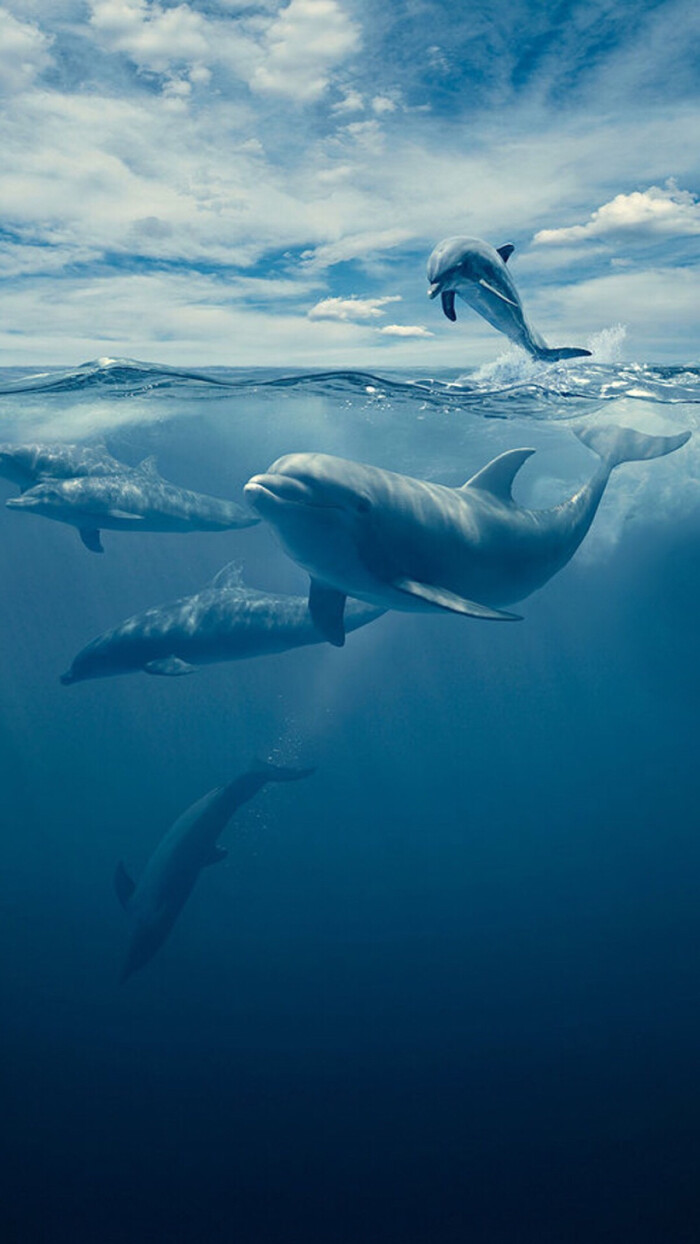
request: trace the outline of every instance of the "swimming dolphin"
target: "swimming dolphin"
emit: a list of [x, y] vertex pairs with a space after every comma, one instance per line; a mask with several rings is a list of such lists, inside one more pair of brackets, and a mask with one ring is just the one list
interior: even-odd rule
[[[52, 444], [35, 443], [21, 444], [6, 444], [0, 445], [0, 476], [18, 485], [22, 492], [44, 479], [62, 479], [129, 472], [130, 468], [111, 455], [103, 446], [88, 446], [58, 443]], [[138, 469], [152, 470], [153, 459], [149, 458], [144, 461]]]
[[128, 915], [131, 923], [131, 941], [121, 977], [122, 982], [149, 961], [167, 938], [201, 871], [205, 866], [223, 861], [228, 852], [216, 843], [235, 811], [255, 795], [266, 783], [294, 781], [309, 776], [314, 769], [290, 769], [259, 762], [248, 772], [221, 788], [215, 788], [187, 809], [167, 832], [148, 861], [138, 884], [134, 883], [121, 862], [117, 867], [114, 882], [118, 898]]
[[100, 529], [159, 532], [221, 531], [249, 526], [258, 521], [236, 503], [191, 491], [167, 482], [153, 468], [130, 470], [121, 473], [41, 482], [19, 496], [6, 500], [7, 507], [50, 518], [75, 526], [85, 546], [92, 552], [103, 552], [100, 536]]
[[[198, 594], [146, 610], [101, 635], [80, 651], [60, 680], [65, 686], [84, 680], [141, 671], [154, 675], [174, 676], [194, 673], [200, 665], [277, 653], [298, 647], [324, 642], [325, 638], [315, 627], [310, 615], [306, 598], [258, 591], [244, 585], [240, 565], [231, 562]], [[345, 629], [351, 632], [379, 617], [383, 611], [359, 601], [348, 602], [345, 617]]]
[[427, 273], [430, 284], [428, 295], [431, 299], [440, 294], [444, 314], [452, 321], [456, 321], [455, 298], [456, 293], [494, 327], [536, 358], [547, 362], [590, 355], [591, 351], [581, 348], [549, 348], [541, 337], [527, 322], [518, 293], [506, 265], [515, 247], [509, 243], [496, 249], [482, 240], [465, 237], [453, 237], [441, 241], [434, 249], [428, 261]]
[[510, 492], [515, 475], [534, 450], [517, 448], [500, 454], [459, 489], [422, 481], [371, 466], [321, 454], [294, 454], [278, 459], [266, 474], [253, 477], [243, 489], [249, 504], [270, 523], [284, 550], [311, 575], [309, 606], [315, 625], [336, 646], [344, 644], [344, 606], [348, 594], [381, 607], [402, 610], [442, 609], [488, 620], [515, 620], [518, 616], [503, 610], [503, 606], [524, 599], [550, 579], [571, 559], [590, 527], [612, 470], [622, 462], [656, 458], [680, 448], [690, 438], [690, 431], [673, 436], [651, 436], [626, 428], [600, 426], [574, 429], [579, 439], [602, 459], [597, 472], [571, 498], [548, 510], [529, 510], [516, 505]]

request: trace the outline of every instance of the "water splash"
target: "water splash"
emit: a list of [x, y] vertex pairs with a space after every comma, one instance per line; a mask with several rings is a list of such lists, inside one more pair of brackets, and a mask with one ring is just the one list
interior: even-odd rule
[[591, 353], [593, 364], [612, 365], [621, 361], [627, 334], [627, 327], [621, 323], [601, 331], [590, 337], [586, 344]]

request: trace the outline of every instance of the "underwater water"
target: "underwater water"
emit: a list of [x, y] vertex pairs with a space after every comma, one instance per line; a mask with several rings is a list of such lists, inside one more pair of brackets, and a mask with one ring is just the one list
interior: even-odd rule
[[[686, 447], [659, 461], [624, 464], [614, 471], [592, 529], [573, 561], [520, 607], [524, 622], [503, 627], [446, 614], [390, 613], [350, 636], [342, 651], [325, 644], [253, 660], [211, 665], [184, 679], [135, 674], [65, 686], [58, 679], [84, 644], [133, 613], [199, 590], [232, 558], [253, 588], [304, 594], [309, 582], [262, 526], [213, 534], [103, 533], [104, 556], [88, 553], [70, 526], [2, 508], [2, 883], [2, 1240], [33, 1242], [235, 1241], [239, 1244], [588, 1244], [597, 1241], [697, 1241], [699, 1230], [700, 859], [698, 742], [700, 574], [700, 370], [616, 362], [614, 333], [588, 360], [543, 367], [514, 352], [475, 373], [427, 375], [176, 369], [108, 358], [67, 371], [0, 370], [0, 441], [99, 442], [130, 466], [153, 454], [164, 477], [191, 489], [240, 500], [243, 483], [287, 451], [320, 450], [456, 486], [507, 447], [537, 449], [516, 480], [516, 500], [527, 506], [553, 506], [591, 476], [597, 462], [570, 431], [578, 423], [623, 423], [648, 432], [694, 431]], [[111, 882], [119, 859], [138, 877], [161, 836], [191, 802], [245, 770], [256, 756], [317, 769], [307, 781], [264, 788], [222, 835], [228, 861], [203, 872], [168, 941], [141, 972], [119, 985], [128, 931]], [[18, 489], [0, 479], [3, 500]]]

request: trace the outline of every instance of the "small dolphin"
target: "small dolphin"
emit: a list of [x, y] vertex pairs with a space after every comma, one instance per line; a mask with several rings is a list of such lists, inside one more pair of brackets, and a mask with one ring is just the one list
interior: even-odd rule
[[6, 501], [7, 507], [50, 518], [76, 527], [85, 546], [92, 552], [103, 552], [100, 536], [100, 529], [129, 531], [170, 532], [219, 531], [252, 526], [257, 520], [236, 503], [187, 490], [162, 480], [153, 467], [149, 470], [139, 469], [119, 473], [41, 482], [19, 496]]
[[[16, 484], [23, 492], [41, 480], [50, 479], [64, 479], [96, 475], [128, 473], [131, 469], [110, 454], [104, 447], [57, 443], [53, 444], [32, 443], [26, 444], [6, 444], [0, 445], [0, 476]], [[152, 469], [153, 458], [144, 460], [139, 469]]]
[[122, 982], [149, 961], [167, 938], [201, 871], [205, 866], [223, 861], [228, 852], [216, 843], [235, 811], [253, 797], [266, 783], [294, 781], [309, 776], [314, 769], [290, 769], [259, 762], [249, 771], [222, 788], [215, 788], [187, 809], [168, 830], [150, 858], [138, 883], [134, 883], [120, 861], [113, 880], [118, 898], [131, 920], [131, 941], [121, 977]]
[[[262, 592], [244, 586], [240, 565], [234, 562], [223, 568], [202, 592], [167, 604], [146, 610], [101, 635], [80, 651], [60, 680], [65, 686], [84, 680], [142, 671], [152, 675], [173, 676], [191, 674], [200, 665], [277, 653], [298, 647], [324, 642], [325, 638], [313, 625], [306, 598]], [[381, 616], [383, 611], [359, 601], [348, 602], [345, 618], [345, 630], [352, 631]]]
[[598, 471], [571, 498], [547, 510], [528, 510], [515, 504], [510, 490], [515, 476], [533, 449], [512, 449], [497, 457], [460, 488], [451, 488], [323, 454], [292, 454], [275, 461], [267, 474], [252, 477], [243, 493], [256, 512], [270, 523], [284, 550], [311, 575], [309, 606], [315, 625], [335, 645], [342, 646], [345, 634], [343, 616], [347, 594], [387, 609], [410, 610], [442, 609], [488, 620], [517, 620], [517, 615], [503, 611], [503, 606], [523, 599], [542, 586], [568, 562], [588, 532], [612, 470], [623, 462], [656, 458], [674, 451], [688, 442], [690, 431], [673, 436], [651, 436], [626, 428], [600, 426], [574, 429], [580, 440], [602, 459]]
[[465, 237], [453, 237], [441, 241], [434, 249], [428, 261], [427, 273], [430, 284], [428, 295], [432, 300], [440, 293], [444, 314], [452, 321], [456, 321], [455, 298], [456, 293], [494, 327], [536, 358], [547, 361], [589, 356], [591, 351], [581, 348], [549, 348], [541, 337], [527, 322], [519, 296], [506, 265], [515, 247], [509, 243], [496, 249], [482, 240]]

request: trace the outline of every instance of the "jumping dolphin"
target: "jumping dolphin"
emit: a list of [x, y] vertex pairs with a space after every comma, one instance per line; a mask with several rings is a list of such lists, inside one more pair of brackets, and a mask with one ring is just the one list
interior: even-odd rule
[[[95, 475], [128, 473], [131, 469], [114, 457], [102, 446], [88, 446], [58, 443], [52, 444], [33, 443], [25, 444], [0, 444], [0, 476], [16, 483], [22, 492], [44, 479], [65, 479]], [[138, 469], [152, 469], [153, 458], [144, 461]]]
[[103, 552], [99, 530], [168, 532], [221, 531], [249, 526], [258, 521], [236, 503], [187, 490], [163, 480], [152, 465], [149, 469], [128, 470], [122, 473], [41, 482], [18, 497], [7, 499], [6, 507], [50, 518], [76, 527], [85, 546], [92, 552]]
[[[306, 598], [257, 591], [244, 585], [240, 565], [231, 562], [198, 594], [146, 610], [101, 635], [80, 651], [60, 680], [65, 685], [85, 680], [139, 671], [154, 675], [176, 676], [193, 673], [199, 665], [283, 652], [293, 648], [324, 642], [325, 638], [315, 627], [310, 615]], [[345, 616], [345, 630], [352, 631], [379, 617], [383, 611], [359, 601], [349, 601]]]
[[293, 454], [278, 459], [266, 474], [253, 477], [243, 491], [250, 505], [270, 523], [284, 550], [311, 575], [309, 606], [315, 625], [336, 646], [344, 644], [344, 609], [347, 594], [385, 608], [404, 610], [443, 609], [482, 619], [516, 620], [517, 615], [503, 611], [503, 606], [526, 598], [550, 579], [569, 561], [589, 530], [612, 470], [623, 462], [656, 458], [682, 447], [691, 435], [651, 436], [626, 428], [600, 426], [574, 429], [580, 440], [602, 459], [597, 472], [571, 498], [548, 510], [529, 510], [516, 505], [510, 492], [515, 475], [534, 450], [516, 448], [499, 455], [460, 488], [451, 488], [323, 454]]
[[427, 273], [430, 284], [428, 295], [431, 299], [440, 294], [444, 314], [452, 321], [456, 321], [455, 298], [456, 293], [494, 327], [536, 358], [547, 362], [590, 355], [591, 351], [581, 348], [549, 348], [541, 337], [527, 322], [518, 293], [506, 265], [515, 247], [509, 243], [496, 249], [482, 240], [465, 237], [453, 237], [441, 241], [434, 249], [428, 261]]
[[121, 862], [116, 869], [114, 881], [118, 898], [131, 920], [131, 941], [121, 977], [122, 982], [149, 961], [167, 938], [201, 871], [205, 866], [223, 861], [228, 852], [216, 843], [235, 811], [253, 797], [266, 783], [294, 781], [309, 776], [314, 769], [288, 769], [261, 762], [223, 788], [215, 788], [187, 809], [167, 832], [148, 861], [138, 884], [134, 883]]

